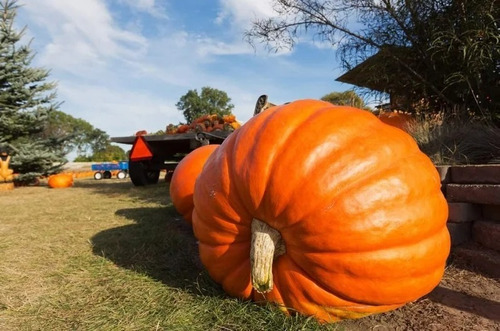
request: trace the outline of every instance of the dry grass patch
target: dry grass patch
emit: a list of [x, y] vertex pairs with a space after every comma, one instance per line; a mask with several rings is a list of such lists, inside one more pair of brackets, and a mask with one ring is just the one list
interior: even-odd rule
[[0, 330], [59, 330], [74, 329], [97, 330], [235, 330], [280, 329], [284, 326], [289, 330], [316, 329], [320, 326], [315, 320], [302, 317], [288, 318], [276, 309], [230, 298], [205, 273], [198, 259], [196, 242], [191, 229], [175, 212], [168, 198], [168, 186], [164, 183], [148, 187], [136, 188], [129, 181], [81, 179], [76, 181], [74, 187], [66, 189], [50, 189], [45, 186], [17, 188], [0, 196], [0, 209], [2, 213], [0, 228], [2, 258], [0, 262]]

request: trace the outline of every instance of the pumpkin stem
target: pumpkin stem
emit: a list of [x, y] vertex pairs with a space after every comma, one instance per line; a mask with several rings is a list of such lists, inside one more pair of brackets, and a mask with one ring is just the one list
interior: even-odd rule
[[267, 224], [257, 219], [253, 219], [251, 225], [252, 237], [250, 255], [252, 285], [254, 289], [261, 293], [263, 293], [271, 291], [273, 287], [273, 281], [272, 268], [273, 260], [286, 252], [286, 248], [279, 231], [271, 227]]

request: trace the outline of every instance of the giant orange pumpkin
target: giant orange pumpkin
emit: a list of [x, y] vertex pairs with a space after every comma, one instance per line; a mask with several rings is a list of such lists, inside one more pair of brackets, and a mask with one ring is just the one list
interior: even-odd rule
[[441, 192], [438, 172], [427, 156], [420, 151], [412, 138], [403, 131], [382, 123], [371, 113], [354, 108], [313, 100], [299, 100], [286, 105], [273, 107], [254, 117], [233, 134], [210, 156], [196, 182], [194, 196], [193, 229], [198, 240], [201, 260], [211, 276], [230, 295], [246, 299], [275, 301], [285, 312], [296, 311], [326, 321], [360, 317], [397, 308], [428, 293], [440, 282], [450, 247], [450, 239], [446, 225], [448, 209], [446, 201]]
[[49, 176], [48, 182], [48, 186], [51, 188], [65, 188], [69, 187], [73, 185], [73, 175], [70, 173], [59, 173], [61, 174], [57, 174]]
[[173, 204], [176, 209], [190, 225], [192, 221], [193, 201], [193, 194], [195, 181], [202, 169], [207, 159], [219, 145], [217, 144], [212, 144], [199, 147], [191, 152], [182, 159], [176, 167], [172, 176], [170, 183], [170, 196]]

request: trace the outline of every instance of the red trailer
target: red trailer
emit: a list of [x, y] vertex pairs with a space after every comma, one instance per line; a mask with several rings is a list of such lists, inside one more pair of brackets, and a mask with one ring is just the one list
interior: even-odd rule
[[153, 184], [158, 182], [161, 170], [173, 171], [178, 162], [187, 154], [193, 150], [203, 145], [210, 144], [221, 144], [224, 140], [231, 132], [227, 131], [218, 131], [209, 133], [187, 133], [171, 135], [145, 135], [121, 137], [112, 137], [111, 142], [133, 145], [129, 155], [128, 174], [131, 180], [135, 186], [141, 186]]

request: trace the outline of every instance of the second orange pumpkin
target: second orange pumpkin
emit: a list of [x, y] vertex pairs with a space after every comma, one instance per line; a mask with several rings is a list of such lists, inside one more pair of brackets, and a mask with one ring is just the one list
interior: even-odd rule
[[187, 222], [191, 224], [192, 220], [193, 202], [193, 193], [196, 179], [201, 171], [207, 159], [219, 145], [216, 144], [202, 146], [196, 149], [191, 152], [182, 159], [176, 167], [172, 176], [170, 183], [170, 197], [174, 206]]

